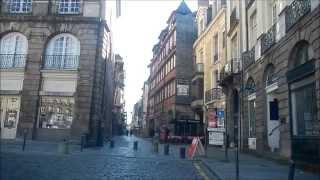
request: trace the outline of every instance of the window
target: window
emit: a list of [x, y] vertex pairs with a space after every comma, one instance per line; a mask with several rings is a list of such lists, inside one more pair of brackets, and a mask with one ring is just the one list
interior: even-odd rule
[[256, 136], [256, 120], [255, 109], [256, 105], [255, 100], [256, 96], [255, 95], [256, 89], [254, 81], [252, 78], [249, 78], [248, 80], [245, 88], [247, 93], [248, 99], [248, 110], [249, 128], [249, 137], [251, 138], [255, 138]]
[[256, 16], [256, 12], [254, 12], [250, 17], [250, 36], [249, 34], [250, 41], [249, 39], [250, 45], [248, 45], [252, 48], [255, 45], [257, 37], [257, 27]]
[[175, 68], [176, 64], [176, 55], [173, 55], [173, 70]]
[[9, 33], [2, 38], [0, 42], [0, 68], [6, 68], [23, 67], [25, 66], [26, 56], [28, 48], [28, 44], [27, 39], [25, 36], [20, 33]]
[[224, 30], [222, 34], [223, 37], [221, 38], [223, 38], [222, 43], [222, 48], [225, 48], [226, 40], [226, 34]]
[[218, 70], [215, 70], [215, 76], [216, 88], [218, 86], [219, 82], [219, 74]]
[[218, 55], [219, 57], [218, 52], [218, 34], [216, 34], [213, 38], [213, 61], [215, 64], [218, 60]]
[[293, 107], [293, 133], [294, 135], [307, 136], [320, 136], [320, 122], [317, 118], [316, 91], [315, 83], [313, 82], [310, 84], [303, 85], [302, 87], [298, 87], [301, 83], [301, 81], [299, 85], [299, 83], [291, 85], [292, 92], [291, 96]]
[[[309, 45], [309, 43], [305, 41], [302, 41], [295, 46], [292, 54], [290, 59], [292, 59], [290, 70], [288, 73], [291, 77], [296, 76], [293, 78], [287, 80], [291, 81], [290, 86], [291, 93], [290, 94], [292, 112], [291, 112], [293, 128], [293, 136], [320, 136], [320, 121], [317, 116], [317, 104], [316, 85], [316, 81], [311, 69], [311, 71], [305, 68], [305, 72], [309, 72], [303, 77], [296, 70], [297, 69], [307, 67], [304, 65], [312, 65], [314, 69], [314, 65], [311, 60], [312, 60], [313, 52]], [[292, 81], [291, 79], [295, 79], [297, 81]], [[289, 78], [289, 76], [286, 77]]]
[[272, 9], [272, 22], [274, 25], [277, 21], [278, 17], [278, 10], [277, 12], [278, 6], [278, 0], [273, 0]]
[[62, 129], [66, 129], [71, 128], [72, 120], [73, 122], [74, 106], [74, 98], [70, 97], [55, 97], [43, 96], [41, 98], [39, 112], [40, 113], [39, 120], [39, 128], [43, 128]]
[[248, 103], [248, 109], [249, 125], [249, 137], [252, 138], [256, 137], [256, 124], [255, 109], [256, 105], [255, 100], [249, 100]]
[[238, 56], [238, 44], [237, 33], [236, 36], [235, 34], [231, 40], [231, 57], [233, 58], [237, 58]]
[[10, 13], [26, 13], [31, 12], [32, 8], [32, 0], [9, 0], [8, 6], [9, 6], [8, 8]]
[[46, 54], [44, 67], [47, 68], [59, 68], [66, 69], [71, 68], [76, 68], [78, 67], [80, 52], [80, 44], [79, 40], [72, 35], [70, 34], [65, 33], [58, 35], [55, 37], [50, 41], [46, 50]]
[[80, 12], [80, 0], [59, 0], [59, 4], [58, 9], [59, 14], [79, 14]]

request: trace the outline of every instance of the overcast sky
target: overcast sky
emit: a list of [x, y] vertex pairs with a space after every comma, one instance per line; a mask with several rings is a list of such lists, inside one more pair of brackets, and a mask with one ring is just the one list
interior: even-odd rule
[[[149, 75], [149, 70], [147, 67], [152, 57], [152, 47], [157, 43], [159, 34], [166, 26], [166, 22], [172, 11], [176, 9], [182, 0], [122, 0], [122, 13], [120, 17], [112, 21], [112, 26], [114, 47], [115, 52], [120, 54], [124, 58], [126, 74], [125, 89], [126, 110], [128, 115], [128, 122], [130, 123], [132, 119], [130, 114], [133, 110], [133, 106], [141, 97], [143, 84]], [[192, 11], [196, 11], [197, 7], [197, 0], [184, 0]]]

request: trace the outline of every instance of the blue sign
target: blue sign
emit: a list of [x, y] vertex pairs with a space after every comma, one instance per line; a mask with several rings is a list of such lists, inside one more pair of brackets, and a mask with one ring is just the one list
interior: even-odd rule
[[218, 111], [217, 114], [218, 118], [224, 118], [224, 111]]

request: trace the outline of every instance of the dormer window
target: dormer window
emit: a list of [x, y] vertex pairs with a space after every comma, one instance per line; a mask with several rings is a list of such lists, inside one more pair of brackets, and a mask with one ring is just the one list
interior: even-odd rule
[[10, 13], [27, 13], [31, 12], [32, 8], [32, 0], [9, 0], [8, 3], [8, 9]]
[[59, 14], [80, 14], [80, 0], [59, 0], [58, 10]]

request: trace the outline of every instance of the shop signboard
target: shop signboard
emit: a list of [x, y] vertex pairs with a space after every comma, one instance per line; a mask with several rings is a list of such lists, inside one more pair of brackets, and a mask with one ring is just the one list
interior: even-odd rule
[[217, 145], [221, 146], [224, 145], [224, 137], [225, 129], [223, 128], [208, 128], [209, 140], [209, 144], [212, 145]]

